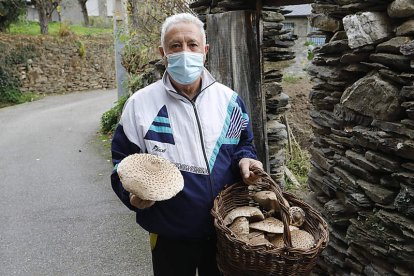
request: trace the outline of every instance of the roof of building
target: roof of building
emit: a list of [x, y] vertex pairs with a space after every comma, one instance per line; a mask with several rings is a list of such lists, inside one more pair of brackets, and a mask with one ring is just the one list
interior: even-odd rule
[[284, 6], [284, 9], [287, 10], [291, 10], [292, 12], [288, 14], [284, 15], [287, 17], [298, 16], [307, 16], [311, 14], [311, 11], [312, 9], [310, 4], [305, 4], [301, 5], [292, 5]]

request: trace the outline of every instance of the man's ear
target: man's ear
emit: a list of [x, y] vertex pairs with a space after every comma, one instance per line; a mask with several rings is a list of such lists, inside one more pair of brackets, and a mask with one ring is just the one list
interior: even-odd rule
[[161, 56], [163, 59], [165, 55], [164, 50], [162, 46], [158, 46], [160, 47], [158, 48]]
[[205, 47], [205, 55], [207, 55], [209, 48], [209, 44], [206, 44]]

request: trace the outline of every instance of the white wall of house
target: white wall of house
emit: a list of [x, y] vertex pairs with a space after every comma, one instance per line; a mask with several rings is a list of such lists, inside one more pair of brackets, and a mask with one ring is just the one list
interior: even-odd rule
[[[61, 21], [66, 22], [72, 24], [83, 24], [83, 17], [80, 6], [77, 0], [61, 0]], [[91, 16], [101, 17], [107, 20], [107, 17], [112, 17], [113, 13], [113, 0], [87, 0], [86, 5], [88, 11], [88, 15]], [[38, 21], [38, 16], [37, 11], [33, 5], [27, 7], [27, 12], [26, 19], [32, 21]], [[57, 12], [55, 11], [52, 17], [52, 21], [59, 21], [59, 17]]]

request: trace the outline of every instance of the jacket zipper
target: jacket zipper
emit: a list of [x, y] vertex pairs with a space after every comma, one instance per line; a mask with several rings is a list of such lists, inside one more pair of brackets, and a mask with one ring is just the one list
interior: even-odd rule
[[202, 149], [203, 154], [207, 169], [209, 177], [210, 189], [211, 197], [212, 199], [214, 194], [213, 190], [213, 186], [212, 182], [210, 169], [206, 153], [203, 136], [201, 125], [198, 114], [195, 104], [192, 100], [190, 100], [191, 104], [192, 104], [196, 119], [198, 128], [199, 129], [199, 133]]

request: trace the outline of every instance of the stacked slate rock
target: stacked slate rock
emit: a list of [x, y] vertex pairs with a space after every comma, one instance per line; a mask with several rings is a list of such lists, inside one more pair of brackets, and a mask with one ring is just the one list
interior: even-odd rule
[[[282, 88], [280, 83], [282, 79], [281, 66], [276, 65], [281, 61], [289, 60], [295, 58], [294, 53], [289, 49], [294, 45], [294, 41], [288, 30], [283, 29], [284, 14], [291, 12], [278, 7], [276, 7], [263, 1], [263, 6], [260, 8], [262, 17], [263, 27], [262, 52], [264, 73], [263, 71], [262, 88], [266, 98], [267, 130], [269, 152], [270, 174], [277, 183], [283, 183], [285, 156], [285, 150], [287, 139], [287, 135], [286, 126], [281, 123], [281, 117], [289, 109], [289, 97], [282, 92]], [[190, 7], [197, 13], [199, 18], [204, 22], [206, 21], [206, 15], [220, 13], [237, 10], [257, 10], [256, 1], [235, 1], [227, 0], [223, 1], [205, 0], [191, 2]]]
[[342, 275], [412, 275], [414, 268], [414, 82], [414, 1], [410, 0], [317, 0], [312, 6], [311, 24], [318, 28], [330, 38], [328, 43], [315, 50], [315, 57], [308, 69], [315, 84], [309, 96], [314, 108], [311, 114], [315, 136], [314, 144], [310, 150], [312, 155], [312, 169], [309, 175], [309, 185], [314, 193], [310, 200], [312, 205], [319, 208], [330, 225], [330, 242], [319, 261], [317, 274]]

